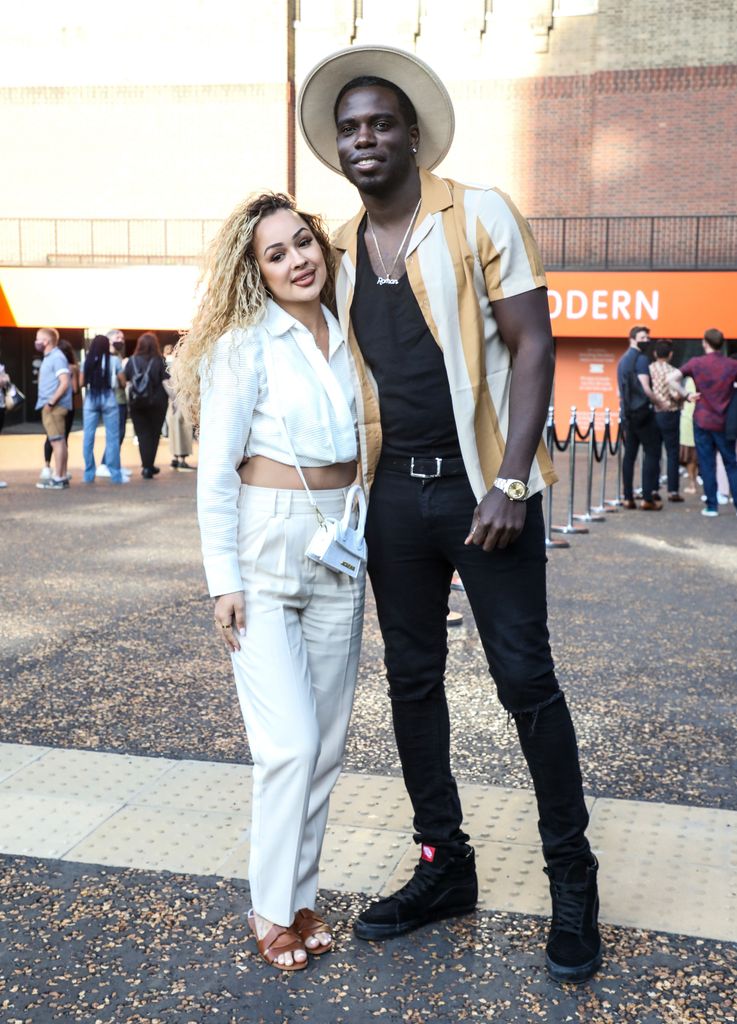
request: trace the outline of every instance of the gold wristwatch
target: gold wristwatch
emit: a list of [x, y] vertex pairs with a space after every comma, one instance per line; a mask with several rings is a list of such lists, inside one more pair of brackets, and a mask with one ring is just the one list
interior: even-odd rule
[[525, 501], [530, 495], [529, 487], [522, 481], [515, 479], [496, 478], [493, 485], [502, 491], [506, 497], [513, 501]]

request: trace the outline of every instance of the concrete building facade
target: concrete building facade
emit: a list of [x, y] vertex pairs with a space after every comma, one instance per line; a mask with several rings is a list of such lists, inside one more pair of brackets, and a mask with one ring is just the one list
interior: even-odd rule
[[454, 97], [458, 125], [455, 143], [441, 170], [451, 176], [496, 184], [512, 194], [529, 217], [735, 212], [737, 186], [737, 119], [737, 4], [731, 0], [648, 0], [438, 0], [187, 0], [131, 1], [115, 14], [91, 0], [69, 0], [63, 5], [31, 0], [7, 20], [0, 41], [0, 117], [4, 143], [1, 217], [221, 219], [246, 192], [263, 187], [294, 188], [301, 201], [338, 221], [354, 207], [350, 190], [316, 163], [297, 138], [295, 167], [290, 167], [290, 100], [306, 71], [324, 54], [353, 43], [384, 42], [413, 50], [439, 70]]

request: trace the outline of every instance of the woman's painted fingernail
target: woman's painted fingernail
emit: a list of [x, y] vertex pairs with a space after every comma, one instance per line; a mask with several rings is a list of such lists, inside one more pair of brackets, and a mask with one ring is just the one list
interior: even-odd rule
[[245, 627], [241, 627], [239, 630], [239, 634], [242, 636], [246, 636], [246, 631]]

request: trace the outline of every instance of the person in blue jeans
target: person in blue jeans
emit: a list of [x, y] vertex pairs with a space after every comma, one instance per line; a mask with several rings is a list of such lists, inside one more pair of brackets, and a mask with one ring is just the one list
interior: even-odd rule
[[81, 382], [86, 388], [83, 406], [83, 427], [84, 483], [91, 483], [95, 481], [96, 467], [94, 455], [95, 434], [101, 420], [105, 427], [105, 445], [104, 462], [109, 470], [111, 482], [116, 485], [129, 482], [121, 471], [120, 460], [118, 404], [115, 395], [115, 387], [124, 380], [121, 361], [117, 356], [110, 354], [110, 341], [105, 335], [97, 335], [92, 342], [84, 364]]
[[685, 396], [686, 392], [681, 382], [683, 377], [692, 377], [697, 389], [694, 417], [694, 438], [706, 501], [702, 515], [715, 518], [718, 514], [716, 463], [717, 451], [722, 457], [734, 503], [737, 508], [737, 458], [733, 442], [728, 442], [725, 432], [728, 408], [737, 383], [737, 361], [726, 357], [723, 350], [725, 341], [723, 333], [714, 327], [705, 331], [702, 344], [704, 355], [691, 358], [679, 368], [672, 371], [671, 379], [675, 388]]

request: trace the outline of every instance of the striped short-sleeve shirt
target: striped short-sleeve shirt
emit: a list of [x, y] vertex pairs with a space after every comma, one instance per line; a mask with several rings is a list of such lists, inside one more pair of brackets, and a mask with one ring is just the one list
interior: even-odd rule
[[[492, 487], [502, 462], [509, 421], [511, 358], [493, 314], [492, 302], [547, 285], [542, 262], [530, 228], [509, 198], [498, 190], [461, 184], [421, 170], [421, 205], [405, 259], [411, 287], [432, 334], [443, 353], [462, 455], [472, 488], [478, 500]], [[338, 231], [334, 239], [338, 260], [336, 295], [339, 320], [352, 352], [355, 375], [363, 475], [369, 487], [381, 452], [381, 429], [376, 384], [362, 357], [350, 317], [356, 273], [358, 228], [365, 213], [364, 209]], [[541, 438], [528, 480], [531, 494], [557, 479]]]

